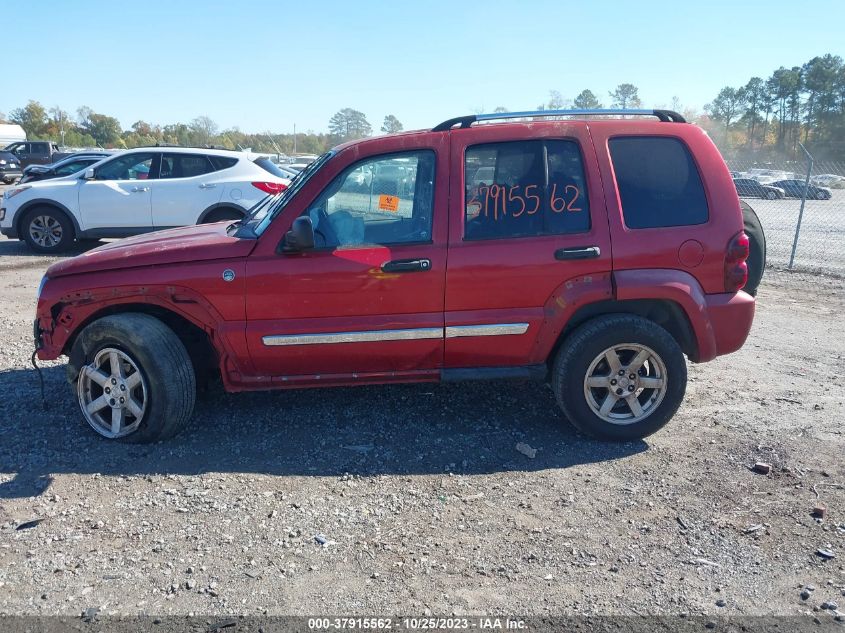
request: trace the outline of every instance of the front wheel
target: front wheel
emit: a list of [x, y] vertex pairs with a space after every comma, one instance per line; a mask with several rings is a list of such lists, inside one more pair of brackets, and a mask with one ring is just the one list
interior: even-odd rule
[[638, 316], [626, 314], [616, 314], [598, 317], [577, 328], [564, 343], [555, 360], [552, 377], [552, 386], [559, 405], [571, 423], [584, 433], [600, 439], [626, 441], [643, 438], [662, 428], [676, 412], [684, 396], [687, 379], [686, 363], [680, 346], [665, 329], [653, 322]]
[[73, 244], [75, 237], [73, 226], [67, 216], [62, 212], [49, 207], [40, 207], [29, 210], [22, 219], [21, 226], [23, 238], [30, 248], [40, 253], [57, 253], [68, 249]]
[[77, 338], [70, 355], [71, 361], [69, 368], [76, 384], [76, 394], [83, 417], [95, 432], [106, 438], [143, 443], [169, 438], [181, 431], [191, 417], [196, 393], [195, 375], [190, 358], [182, 342], [171, 329], [154, 317], [137, 313], [122, 313], [101, 318], [88, 325]]

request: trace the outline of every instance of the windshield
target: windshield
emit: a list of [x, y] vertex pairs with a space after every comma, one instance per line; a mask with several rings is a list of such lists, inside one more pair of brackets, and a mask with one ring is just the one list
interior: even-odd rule
[[330, 150], [311, 163], [294, 177], [285, 191], [280, 194], [272, 204], [260, 207], [245, 220], [244, 224], [248, 226], [256, 236], [260, 236], [276, 216], [280, 213], [287, 203], [322, 166], [335, 155], [334, 150]]

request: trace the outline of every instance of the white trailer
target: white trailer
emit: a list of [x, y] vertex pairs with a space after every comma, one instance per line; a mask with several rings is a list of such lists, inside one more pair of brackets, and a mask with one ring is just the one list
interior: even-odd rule
[[14, 124], [0, 124], [0, 149], [14, 142], [22, 141], [26, 141], [26, 133], [20, 125]]

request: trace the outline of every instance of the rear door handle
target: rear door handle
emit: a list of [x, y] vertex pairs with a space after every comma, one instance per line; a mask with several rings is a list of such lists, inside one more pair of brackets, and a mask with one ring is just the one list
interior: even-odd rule
[[575, 260], [596, 258], [600, 256], [600, 248], [597, 246], [591, 246], [589, 247], [579, 247], [558, 249], [555, 253], [555, 260]]
[[211, 189], [216, 187], [216, 183], [204, 183], [199, 185], [199, 188], [204, 189]]
[[381, 267], [382, 272], [424, 272], [431, 269], [431, 261], [428, 259], [402, 259], [385, 262]]
[[149, 191], [149, 187], [133, 187], [130, 192], [144, 192]]

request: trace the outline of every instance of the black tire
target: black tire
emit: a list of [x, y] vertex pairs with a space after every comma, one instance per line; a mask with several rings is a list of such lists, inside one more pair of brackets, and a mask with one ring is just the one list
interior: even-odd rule
[[212, 211], [202, 220], [201, 224], [212, 223], [228, 220], [232, 221], [244, 219], [244, 213], [232, 208], [220, 208]]
[[[56, 253], [65, 251], [72, 247], [75, 240], [75, 231], [72, 223], [64, 212], [50, 206], [39, 206], [27, 211], [21, 219], [19, 234], [31, 249], [40, 253]], [[39, 243], [33, 233], [34, 226], [50, 228], [49, 235], [45, 234], [44, 243]], [[57, 235], [59, 240], [54, 241]]]
[[749, 238], [749, 256], [747, 260], [748, 272], [748, 280], [743, 290], [755, 297], [765, 271], [766, 255], [766, 241], [764, 231], [757, 215], [751, 206], [744, 201], [740, 201], [743, 215], [744, 231]]
[[[117, 349], [128, 357], [136, 366], [144, 380], [145, 398], [145, 410], [136, 429], [117, 440], [132, 443], [148, 443], [173, 437], [186, 426], [192, 414], [196, 396], [196, 382], [191, 360], [182, 342], [172, 330], [159, 320], [151, 316], [138, 313], [122, 313], [101, 318], [88, 325], [76, 339], [70, 354], [69, 377], [76, 386], [77, 398], [81, 409], [85, 406], [79, 382], [84, 380], [82, 369], [94, 360], [98, 353], [105, 349]], [[106, 437], [89, 418], [83, 409], [83, 417], [95, 431]]]
[[768, 200], [774, 200], [778, 198], [777, 192], [773, 191], [767, 191], [765, 197]]
[[[680, 346], [665, 329], [653, 322], [639, 316], [627, 314], [611, 314], [595, 318], [575, 329], [564, 342], [556, 357], [552, 373], [552, 387], [559, 405], [570, 422], [583, 433], [599, 439], [619, 441], [628, 441], [643, 438], [659, 430], [673, 417], [684, 397], [687, 379], [686, 362]], [[643, 419], [629, 424], [619, 424], [607, 421], [594, 412], [587, 400], [585, 381], [590, 366], [604, 351], [616, 345], [634, 344], [650, 348], [662, 361], [665, 367], [665, 391], [662, 398]], [[644, 389], [641, 393], [643, 398], [654, 392]]]

